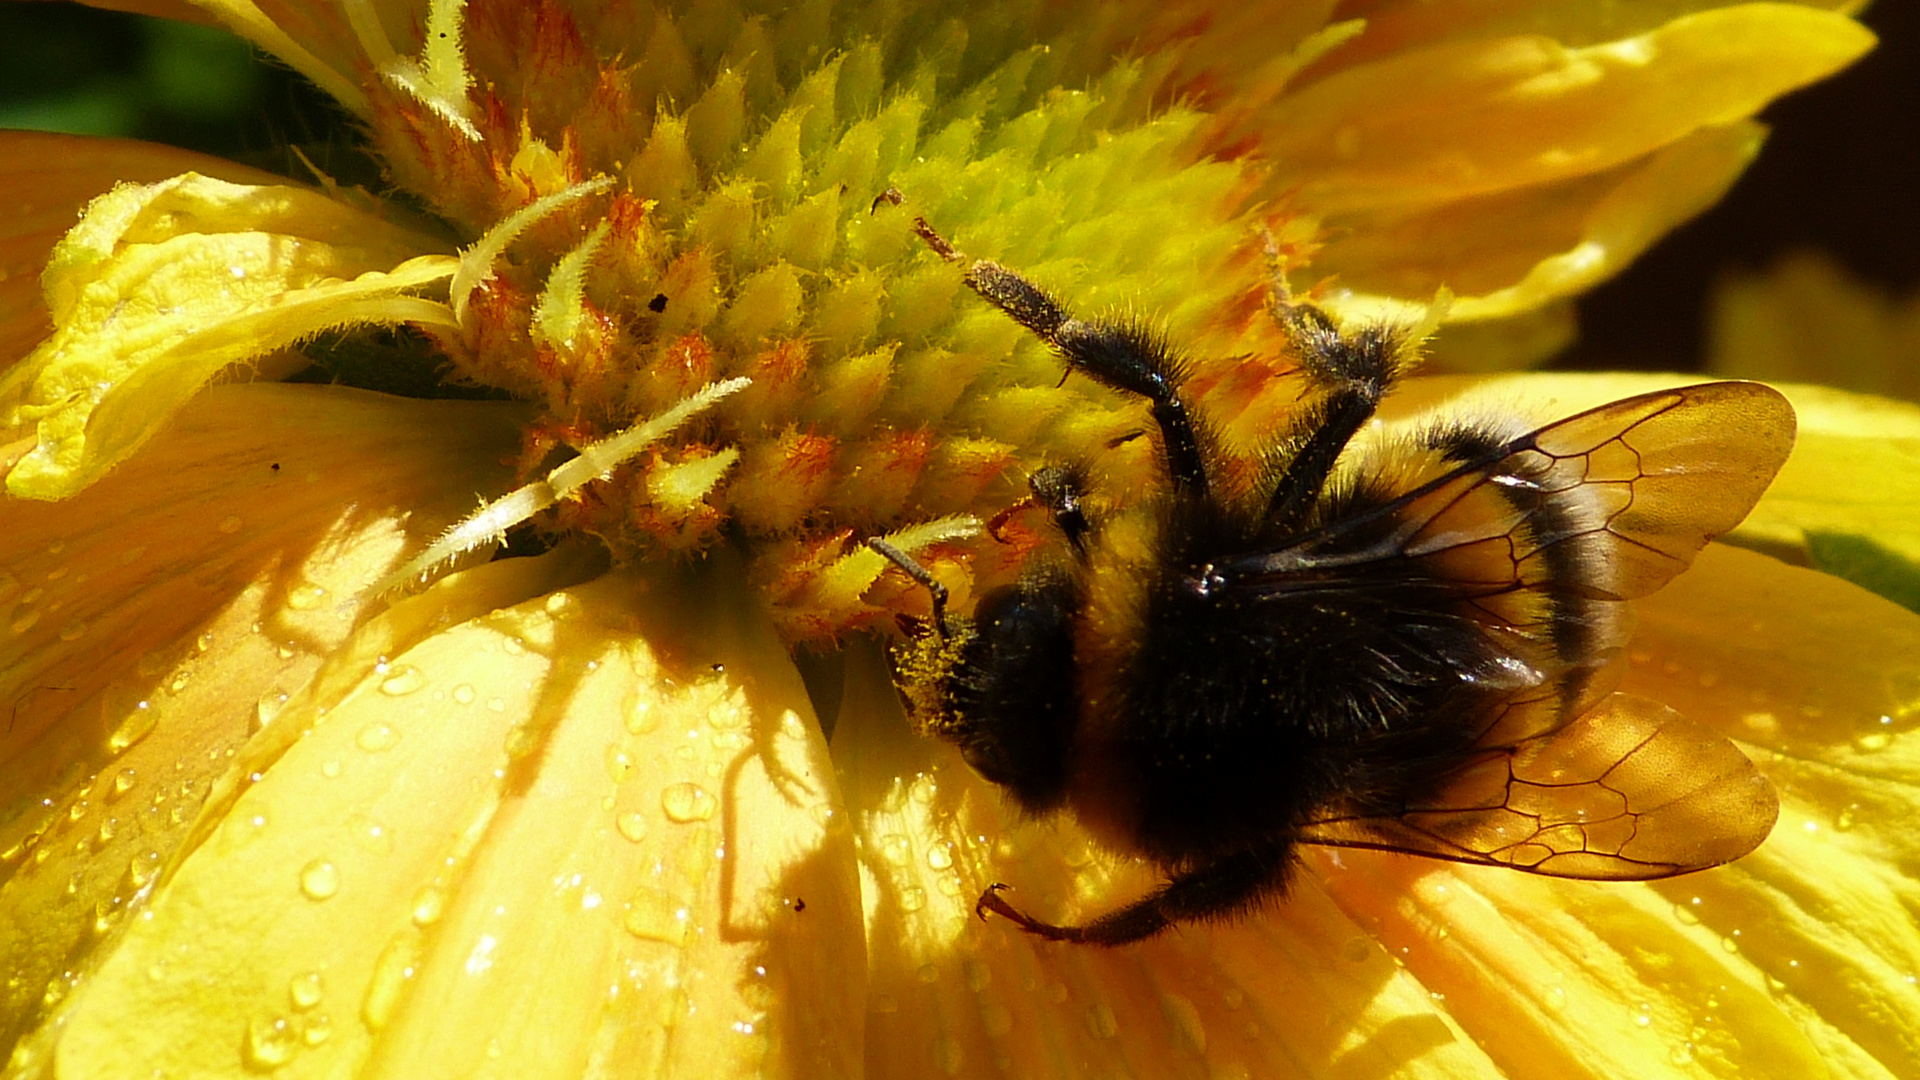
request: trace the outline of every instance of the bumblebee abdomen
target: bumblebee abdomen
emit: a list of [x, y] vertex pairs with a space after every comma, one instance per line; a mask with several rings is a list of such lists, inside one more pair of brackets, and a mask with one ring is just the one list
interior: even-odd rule
[[1128, 777], [1133, 833], [1141, 851], [1168, 865], [1207, 860], [1286, 836], [1336, 802], [1361, 808], [1392, 802], [1439, 782], [1480, 734], [1474, 718], [1484, 711], [1467, 673], [1490, 660], [1491, 645], [1472, 623], [1449, 612], [1400, 601], [1394, 581], [1381, 581], [1376, 589], [1361, 581], [1341, 599], [1284, 600], [1197, 596], [1173, 583], [1158, 588], [1142, 640], [1114, 685], [1115, 722], [1106, 726], [1105, 759]]

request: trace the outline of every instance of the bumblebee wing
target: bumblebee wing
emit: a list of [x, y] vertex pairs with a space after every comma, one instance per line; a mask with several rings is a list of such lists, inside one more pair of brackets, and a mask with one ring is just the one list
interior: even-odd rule
[[[1217, 563], [1213, 587], [1272, 599], [1378, 588], [1383, 579], [1468, 618], [1514, 662], [1512, 672], [1476, 675], [1489, 692], [1506, 696], [1482, 729], [1479, 746], [1514, 746], [1591, 707], [1612, 688], [1599, 675], [1621, 650], [1631, 627], [1622, 601], [1652, 593], [1685, 568], [1708, 540], [1737, 524], [1749, 512], [1790, 452], [1794, 436], [1793, 409], [1778, 392], [1757, 383], [1719, 382], [1655, 392], [1611, 403], [1517, 437], [1504, 439], [1468, 424], [1441, 425], [1379, 457], [1349, 506], [1335, 508], [1330, 522], [1265, 550]], [[1411, 462], [1388, 476], [1385, 463]]]
[[1467, 863], [1499, 866], [1551, 876], [1595, 880], [1642, 880], [1677, 875], [1729, 862], [1751, 851], [1768, 836], [1779, 812], [1774, 788], [1732, 742], [1661, 704], [1623, 694], [1615, 694], [1558, 730], [1500, 751], [1487, 751], [1463, 768], [1440, 793], [1391, 815], [1329, 816], [1307, 823], [1297, 836], [1299, 843], [1393, 851]]

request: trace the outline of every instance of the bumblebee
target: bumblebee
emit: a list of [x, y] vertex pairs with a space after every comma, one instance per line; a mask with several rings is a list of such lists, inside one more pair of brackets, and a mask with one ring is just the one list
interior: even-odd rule
[[[1129, 321], [1082, 320], [1017, 272], [983, 259], [967, 265], [965, 284], [1049, 346], [1070, 370], [1146, 403], [1165, 480], [1153, 496], [1098, 513], [1083, 470], [1052, 465], [1032, 476], [1030, 503], [1046, 510], [1060, 541], [1015, 583], [982, 597], [971, 617], [948, 612], [944, 590], [906, 555], [877, 540], [872, 546], [931, 590], [934, 616], [893, 652], [894, 678], [915, 727], [956, 744], [967, 762], [1030, 816], [1070, 812], [1108, 849], [1148, 860], [1165, 879], [1153, 893], [1077, 926], [1046, 923], [1017, 910], [994, 884], [976, 905], [1047, 939], [1120, 946], [1185, 921], [1230, 918], [1284, 893], [1301, 844], [1376, 849], [1578, 879], [1651, 880], [1739, 858], [1768, 836], [1779, 810], [1774, 790], [1730, 741], [1657, 703], [1613, 692], [1636, 598], [1657, 590], [1748, 513], [1786, 458], [1794, 438], [1794, 413], [1779, 393], [1756, 383], [1716, 382], [1630, 397], [1533, 430], [1506, 420], [1441, 420], [1395, 438], [1358, 445], [1355, 439], [1419, 351], [1417, 328], [1378, 323], [1347, 330], [1276, 282], [1270, 305], [1309, 386], [1292, 421], [1271, 440], [1250, 491], [1228, 488], [1229, 462], [1182, 388], [1188, 365], [1162, 338]], [[946, 260], [967, 260], [922, 220], [919, 235]]]

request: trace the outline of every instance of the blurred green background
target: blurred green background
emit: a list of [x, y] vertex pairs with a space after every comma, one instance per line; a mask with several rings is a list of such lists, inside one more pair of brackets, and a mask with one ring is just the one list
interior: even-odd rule
[[[1716, 277], [1732, 269], [1762, 270], [1786, 251], [1811, 248], [1833, 253], [1853, 274], [1893, 290], [1920, 288], [1920, 5], [1908, 0], [1881, 0], [1862, 17], [1883, 38], [1880, 49], [1839, 77], [1778, 102], [1764, 116], [1776, 133], [1758, 162], [1716, 209], [1684, 227], [1625, 273], [1582, 300], [1583, 339], [1555, 366], [1656, 369], [1698, 368], [1707, 300]], [[0, 0], [0, 126], [135, 137], [195, 148], [305, 179], [309, 175], [287, 148], [296, 145], [331, 176], [378, 188], [378, 174], [355, 152], [352, 125], [316, 89], [221, 31], [42, 0]]]

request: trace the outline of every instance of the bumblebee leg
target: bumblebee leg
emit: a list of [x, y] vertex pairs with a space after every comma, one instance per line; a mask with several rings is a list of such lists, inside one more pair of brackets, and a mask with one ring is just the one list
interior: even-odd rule
[[950, 635], [946, 611], [949, 594], [947, 588], [913, 558], [886, 540], [875, 537], [864, 541], [867, 547], [892, 563], [928, 591], [934, 628], [940, 638], [945, 641]]
[[1138, 901], [1079, 926], [1061, 926], [1042, 922], [1019, 911], [1000, 895], [1008, 887], [996, 882], [976, 902], [976, 915], [984, 919], [988, 912], [1000, 915], [1027, 932], [1048, 940], [1109, 946], [1122, 945], [1145, 939], [1177, 923], [1227, 916], [1243, 912], [1265, 896], [1284, 889], [1290, 865], [1290, 847], [1258, 849], [1237, 853], [1175, 876], [1157, 891]]
[[[1068, 366], [1113, 389], [1145, 397], [1161, 430], [1169, 474], [1175, 486], [1204, 496], [1208, 482], [1202, 438], [1191, 410], [1178, 391], [1184, 367], [1161, 340], [1139, 326], [1073, 319], [1055, 299], [1018, 273], [990, 260], [975, 260], [963, 278], [971, 289], [1042, 339], [1066, 360]], [[964, 256], [922, 219], [916, 219], [915, 231], [942, 258], [959, 262]]]

